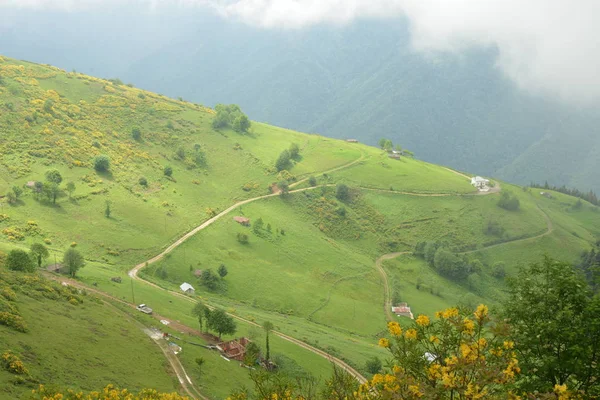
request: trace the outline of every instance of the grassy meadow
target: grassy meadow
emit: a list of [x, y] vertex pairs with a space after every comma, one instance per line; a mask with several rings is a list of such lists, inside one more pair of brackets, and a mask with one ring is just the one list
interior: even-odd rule
[[[196, 328], [198, 324], [190, 311], [195, 301], [203, 301], [254, 322], [273, 321], [275, 329], [342, 358], [365, 374], [365, 362], [374, 355], [384, 359], [386, 352], [375, 345], [385, 330], [383, 278], [375, 267], [376, 258], [392, 252], [412, 252], [419, 241], [437, 241], [470, 260], [481, 260], [482, 270], [472, 279], [458, 282], [442, 277], [422, 259], [406, 254], [383, 263], [394, 301], [407, 301], [415, 313], [429, 314], [455, 304], [499, 303], [505, 295], [505, 281], [492, 275], [492, 265], [503, 261], [509, 276], [525, 263], [539, 260], [545, 254], [574, 263], [600, 236], [600, 208], [559, 193], [544, 197], [539, 191], [501, 183], [501, 189], [519, 198], [520, 208], [511, 212], [496, 205], [501, 194], [478, 195], [464, 175], [413, 158], [390, 159], [385, 151], [364, 145], [310, 135], [255, 122], [248, 133], [212, 129], [215, 111], [198, 104], [175, 100], [120, 83], [0, 57], [0, 195], [21, 187], [24, 193], [14, 203], [0, 197], [0, 256], [15, 248], [26, 249], [34, 242], [45, 243], [51, 252], [45, 263], [59, 262], [65, 249], [75, 247], [88, 261], [76, 279], [131, 304], [148, 303], [158, 314]], [[179, 388], [158, 348], [141, 331], [139, 325], [156, 326], [156, 319], [137, 313], [127, 318], [128, 308], [117, 310], [89, 299], [78, 305], [18, 293], [18, 308], [31, 327], [30, 333], [15, 333], [0, 325], [0, 351], [7, 347], [22, 355], [34, 379], [86, 389], [100, 388], [110, 381], [132, 389], [148, 386], [167, 391]], [[209, 350], [185, 342], [205, 343], [200, 337], [184, 335], [180, 359], [190, 377], [209, 398], [223, 398], [240, 385], [250, 385], [247, 370]], [[196, 296], [186, 299], [128, 277], [127, 270], [157, 254], [187, 232], [237, 202], [269, 194], [271, 185], [286, 178], [298, 192], [253, 201], [233, 210], [139, 273], [142, 278], [175, 292], [183, 281], [196, 287]], [[332, 369], [328, 360], [274, 335], [270, 343], [277, 362], [290, 376], [328, 377]], [[55, 205], [25, 185], [31, 181], [45, 181], [45, 172], [57, 169], [63, 178]], [[193, 272], [216, 270], [223, 264], [229, 272], [210, 291]], [[251, 323], [239, 321], [236, 337], [246, 335], [264, 348], [264, 331]], [[276, 172], [275, 161], [294, 142], [301, 151], [284, 172]], [[11, 376], [0, 371], [0, 381], [7, 396], [23, 394], [30, 383], [14, 384]], [[97, 172], [92, 159], [103, 154], [111, 158], [109, 171]], [[242, 226], [233, 220], [234, 215], [250, 218], [250, 226]], [[115, 363], [105, 363], [99, 354], [105, 347]], [[348, 196], [337, 196], [338, 184], [349, 186]], [[67, 181], [76, 184], [73, 193], [66, 192]], [[128, 373], [143, 358], [143, 368]], [[316, 176], [316, 188], [305, 178]], [[206, 359], [201, 369], [194, 360]], [[122, 284], [109, 279], [120, 276]], [[173, 175], [164, 174], [168, 165]]]

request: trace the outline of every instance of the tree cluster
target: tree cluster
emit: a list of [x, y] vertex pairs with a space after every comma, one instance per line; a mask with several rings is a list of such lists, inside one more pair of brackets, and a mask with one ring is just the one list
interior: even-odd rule
[[424, 241], [416, 244], [414, 255], [422, 258], [440, 274], [454, 280], [464, 280], [472, 273], [477, 273], [478, 268], [470, 263], [464, 258], [455, 254], [448, 249], [440, 242]]
[[211, 330], [217, 333], [220, 339], [223, 334], [230, 335], [236, 334], [237, 326], [233, 318], [227, 314], [224, 310], [215, 308], [214, 310], [201, 303], [197, 303], [192, 310], [192, 315], [197, 316], [201, 331], [204, 329], [207, 331]]
[[497, 203], [498, 206], [509, 211], [517, 211], [520, 207], [520, 202], [518, 198], [513, 194], [509, 192], [502, 192], [501, 196]]
[[587, 192], [584, 192], [574, 188], [568, 188], [564, 185], [559, 187], [553, 185], [549, 185], [547, 181], [543, 185], [536, 183], [531, 182], [530, 187], [548, 190], [552, 190], [582, 199], [587, 201], [597, 206], [600, 206], [600, 201], [597, 196], [595, 192], [591, 190]]
[[212, 127], [216, 130], [229, 127], [240, 133], [247, 132], [251, 126], [251, 122], [245, 113], [243, 113], [238, 105], [232, 104], [228, 105], [218, 104], [215, 107], [216, 114], [212, 123]]

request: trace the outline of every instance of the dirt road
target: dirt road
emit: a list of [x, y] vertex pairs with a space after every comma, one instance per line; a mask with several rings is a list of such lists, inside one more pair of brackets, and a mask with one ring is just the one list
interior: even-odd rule
[[391, 311], [392, 303], [388, 278], [386, 273], [382, 265], [383, 261], [392, 259], [404, 254], [408, 254], [411, 252], [396, 252], [383, 255], [376, 260], [375, 265], [380, 274], [384, 284], [384, 309], [386, 316], [387, 321], [393, 321], [394, 317]]

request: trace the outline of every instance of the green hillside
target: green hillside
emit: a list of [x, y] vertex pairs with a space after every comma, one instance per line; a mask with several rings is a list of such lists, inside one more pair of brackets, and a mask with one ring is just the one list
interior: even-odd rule
[[[216, 112], [200, 105], [171, 99], [122, 84], [3, 57], [0, 61], [0, 153], [0, 222], [0, 255], [41, 242], [51, 250], [44, 264], [60, 263], [64, 250], [74, 247], [88, 262], [73, 282], [125, 307], [137, 303], [149, 303], [157, 314], [184, 326], [196, 344], [212, 344], [210, 337], [197, 331], [198, 321], [190, 312], [196, 302], [223, 309], [236, 318], [237, 332], [224, 338], [248, 336], [265, 352], [264, 320], [274, 323], [271, 342], [273, 356], [282, 371], [294, 377], [311, 375], [322, 379], [330, 374], [330, 361], [357, 369], [355, 376], [370, 376], [364, 363], [373, 356], [386, 357], [375, 344], [389, 320], [408, 321], [390, 314], [393, 303], [408, 302], [414, 313], [428, 314], [453, 304], [496, 304], [505, 298], [505, 276], [513, 274], [521, 264], [539, 259], [544, 253], [572, 263], [600, 237], [600, 208], [561, 193], [519, 187], [493, 180], [490, 192], [477, 192], [465, 174], [405, 156], [395, 159], [386, 151], [369, 146], [300, 133], [254, 122], [248, 132], [212, 128]], [[225, 398], [234, 386], [249, 384], [247, 370], [200, 346], [186, 345], [178, 359], [196, 389], [209, 398]], [[58, 315], [77, 313], [78, 318], [115, 320], [122, 311], [88, 305]], [[163, 367], [157, 379], [122, 381], [117, 383], [133, 389], [147, 385], [170, 391], [174, 380]], [[99, 377], [113, 377], [124, 363], [113, 367], [100, 364], [86, 389], [104, 385]], [[295, 144], [299, 152], [278, 172], [275, 161]], [[19, 299], [23, 316], [49, 306]], [[118, 339], [152, 347], [152, 342], [139, 340], [131, 333]], [[97, 168], [96, 159], [104, 154], [111, 161], [108, 169]], [[178, 286], [187, 281], [197, 290], [184, 296]], [[137, 314], [141, 325], [156, 326], [156, 320]], [[58, 366], [57, 373], [67, 376], [72, 366]], [[59, 347], [66, 342], [56, 339], [45, 344]], [[249, 218], [248, 225], [237, 223], [233, 217]], [[200, 369], [196, 364], [197, 357], [206, 360]], [[40, 382], [48, 377], [39, 371]], [[110, 280], [120, 276], [122, 284]]]

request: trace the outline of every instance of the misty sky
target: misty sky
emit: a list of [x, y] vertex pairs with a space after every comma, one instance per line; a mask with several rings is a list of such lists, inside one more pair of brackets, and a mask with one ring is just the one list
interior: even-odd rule
[[523, 90], [560, 99], [573, 104], [594, 105], [600, 98], [600, 31], [597, 24], [600, 13], [600, 0], [580, 0], [573, 2], [562, 0], [499, 0], [495, 1], [487, 0], [0, 0], [0, 13], [7, 8], [30, 8], [59, 10], [67, 12], [93, 8], [96, 13], [125, 4], [139, 8], [141, 12], [162, 13], [165, 8], [183, 10], [188, 7], [209, 8], [225, 17], [263, 29], [279, 30], [306, 29], [319, 24], [344, 25], [361, 18], [408, 19], [413, 49], [434, 59], [448, 53], [459, 55], [469, 48], [492, 47], [497, 49], [497, 67]]

